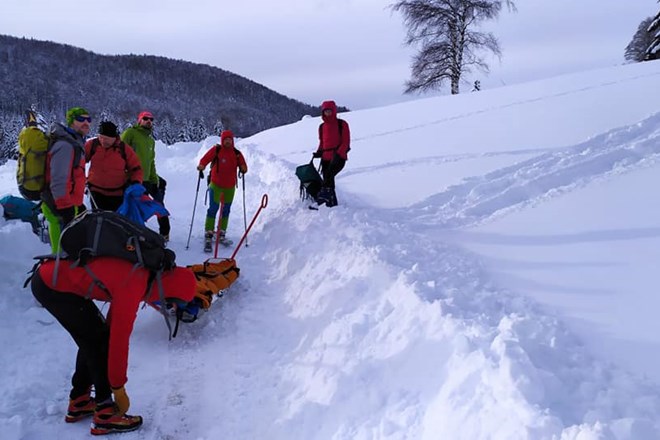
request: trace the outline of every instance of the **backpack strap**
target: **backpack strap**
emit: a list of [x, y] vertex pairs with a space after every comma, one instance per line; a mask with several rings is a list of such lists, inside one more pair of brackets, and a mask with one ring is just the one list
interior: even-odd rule
[[[94, 138], [91, 145], [89, 157], [87, 159], [89, 162], [95, 154], [97, 150], [100, 145], [100, 142], [98, 138]], [[123, 160], [127, 165], [126, 145], [121, 139], [117, 147]]]

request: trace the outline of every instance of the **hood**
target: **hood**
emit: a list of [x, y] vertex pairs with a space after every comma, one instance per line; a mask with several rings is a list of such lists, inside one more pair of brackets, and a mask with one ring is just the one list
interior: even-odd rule
[[64, 140], [75, 145], [80, 145], [81, 147], [84, 140], [82, 136], [76, 132], [63, 125], [59, 123], [52, 123], [50, 131], [50, 135], [53, 141]]
[[[322, 118], [324, 121], [334, 119], [337, 117], [337, 107], [335, 102], [331, 100], [327, 100], [329, 101], [324, 101], [321, 106]], [[325, 110], [328, 109], [332, 110], [332, 115], [330, 115], [330, 117], [323, 115], [323, 111]]]
[[221, 144], [223, 144], [225, 139], [229, 138], [230, 139], [232, 140], [232, 144], [233, 144], [234, 136], [232, 131], [230, 130], [223, 130], [221, 133], [220, 140]]

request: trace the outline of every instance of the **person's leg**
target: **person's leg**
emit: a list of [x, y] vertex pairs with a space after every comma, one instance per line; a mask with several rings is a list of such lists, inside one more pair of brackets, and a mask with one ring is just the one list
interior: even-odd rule
[[231, 210], [231, 207], [235, 193], [235, 187], [228, 188], [219, 188], [219, 192], [223, 195], [223, 201], [224, 199], [223, 207], [221, 215], [221, 220], [220, 227], [221, 231], [226, 232], [228, 224], [229, 215]]
[[[150, 196], [156, 201], [160, 203], [164, 206], [165, 187], [162, 183], [158, 184], [147, 182], [142, 184]], [[169, 218], [169, 216], [159, 216], [157, 219], [159, 227], [159, 233], [165, 237], [169, 237], [170, 232], [171, 228]], [[160, 178], [159, 183], [165, 181]]]
[[59, 251], [59, 240], [62, 228], [60, 222], [60, 218], [53, 213], [46, 203], [41, 203], [41, 209], [48, 224], [48, 230], [50, 239], [51, 249], [54, 254], [57, 254]]
[[72, 378], [72, 389], [70, 395], [72, 399], [88, 392], [90, 386], [94, 384], [97, 403], [111, 398], [111, 392], [107, 370], [108, 358], [109, 328], [103, 316], [92, 300], [86, 299], [72, 293], [63, 293], [52, 290], [44, 283], [39, 274], [35, 274], [32, 279], [31, 286], [34, 297], [52, 314], [71, 336], [78, 347], [78, 352], [75, 371]]
[[205, 232], [213, 232], [215, 225], [215, 218], [219, 209], [219, 205], [220, 191], [218, 187], [213, 183], [211, 183], [208, 188], [209, 207], [208, 208], [205, 221]]

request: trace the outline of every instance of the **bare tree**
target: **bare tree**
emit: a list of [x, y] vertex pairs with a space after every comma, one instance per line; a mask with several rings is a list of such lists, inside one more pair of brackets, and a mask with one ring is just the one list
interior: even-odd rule
[[498, 41], [492, 33], [476, 31], [477, 25], [483, 21], [496, 18], [505, 4], [511, 11], [515, 11], [514, 0], [401, 0], [391, 5], [392, 10], [402, 13], [407, 29], [407, 37], [405, 43], [409, 45], [420, 45], [420, 51], [414, 56], [411, 68], [411, 79], [406, 82], [406, 93], [419, 92], [440, 88], [446, 81], [450, 81], [452, 94], [459, 94], [460, 79], [474, 67], [486, 73], [490, 70], [478, 52], [489, 51], [500, 57], [501, 53]]
[[624, 56], [625, 60], [631, 62], [639, 62], [644, 61], [647, 51], [653, 41], [652, 35], [648, 31], [649, 27], [653, 21], [653, 17], [648, 17], [639, 24], [638, 28], [629, 44], [626, 46]]

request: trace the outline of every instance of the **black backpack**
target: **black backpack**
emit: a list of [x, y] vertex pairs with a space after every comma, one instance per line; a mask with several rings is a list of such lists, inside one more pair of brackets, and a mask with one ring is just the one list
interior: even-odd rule
[[88, 210], [75, 218], [63, 229], [60, 239], [60, 249], [67, 253], [67, 258], [76, 260], [79, 265], [84, 265], [90, 257], [105, 256], [112, 256], [132, 262], [135, 266], [147, 269], [154, 272], [172, 269], [175, 265], [175, 253], [165, 248], [165, 239], [159, 234], [145, 226], [132, 222], [127, 218], [115, 212], [98, 210], [92, 211]]
[[[144, 268], [150, 272], [145, 291], [145, 300], [149, 295], [153, 282], [157, 283], [161, 305], [160, 310], [164, 317], [169, 330], [170, 340], [173, 336], [172, 329], [166, 308], [166, 304], [161, 279], [163, 272], [175, 268], [175, 253], [166, 247], [165, 239], [159, 234], [145, 226], [133, 222], [116, 212], [100, 210], [87, 210], [73, 219], [62, 231], [60, 238], [60, 253], [56, 259], [65, 258], [75, 261], [75, 265], [83, 267], [93, 280], [93, 284], [99, 287], [110, 297], [111, 293], [87, 265], [90, 259], [95, 257], [108, 256], [119, 258], [133, 263], [135, 268]], [[57, 281], [57, 262], [53, 277], [53, 284]], [[93, 286], [89, 290], [90, 295]]]

